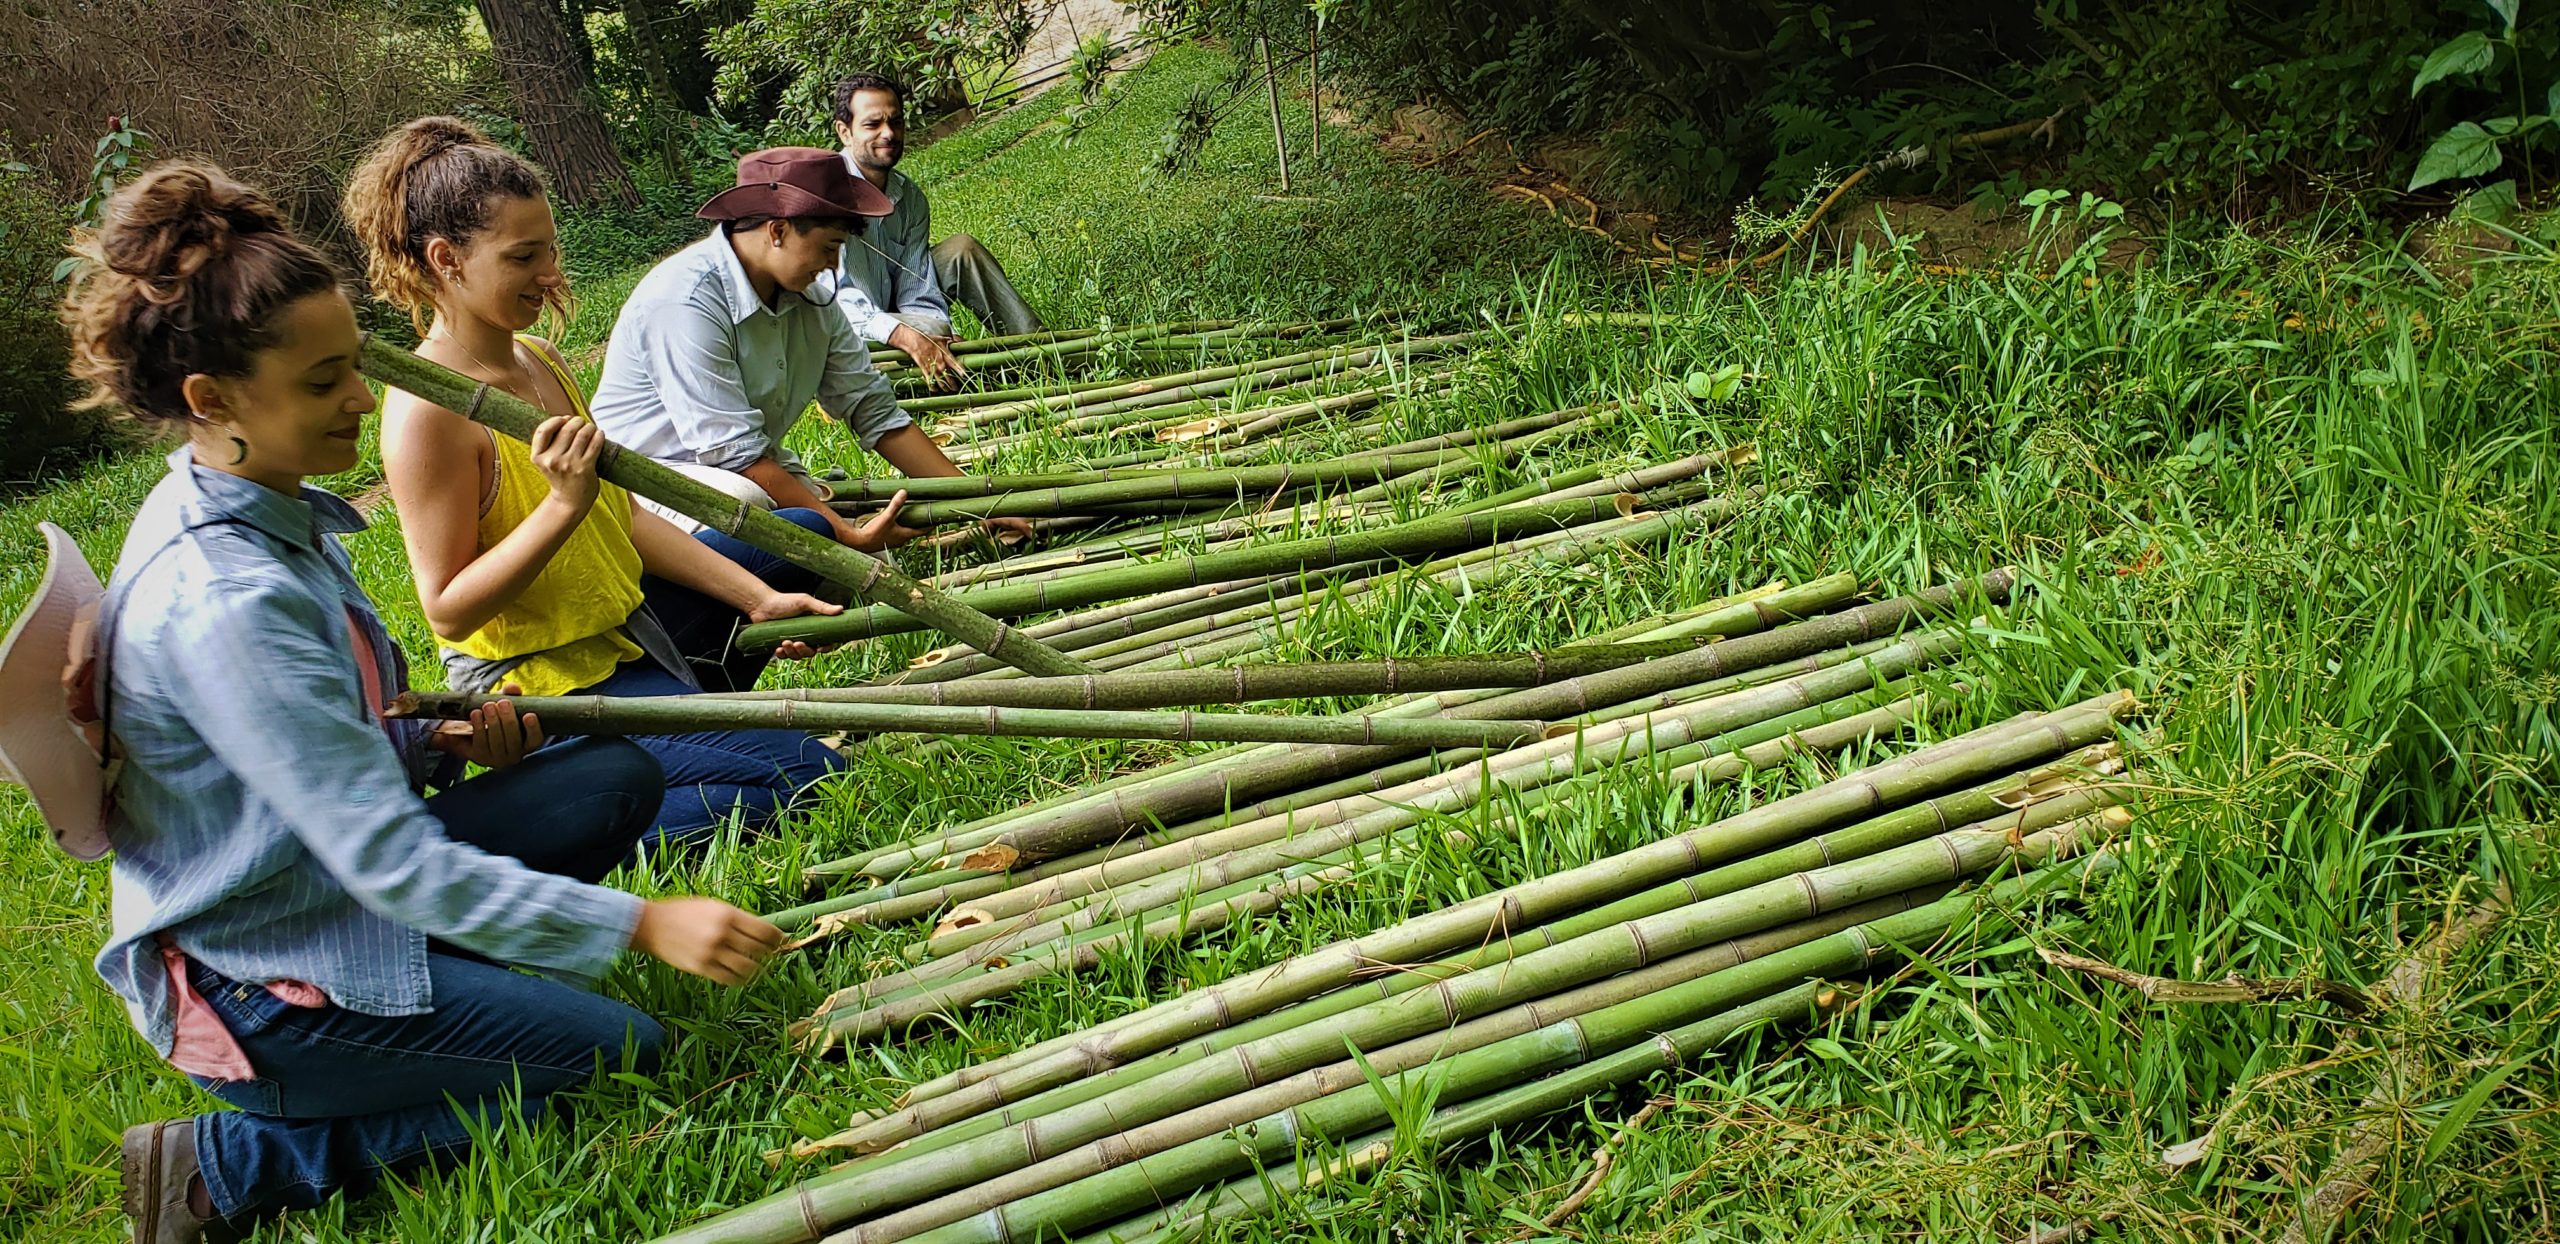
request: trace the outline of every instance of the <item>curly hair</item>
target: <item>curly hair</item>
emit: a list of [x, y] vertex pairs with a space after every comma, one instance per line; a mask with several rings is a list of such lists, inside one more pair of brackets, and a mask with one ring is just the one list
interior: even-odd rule
[[342, 289], [341, 273], [324, 255], [293, 233], [282, 211], [267, 195], [203, 161], [171, 160], [155, 165], [109, 198], [100, 226], [80, 239], [73, 252], [89, 261], [76, 272], [60, 312], [71, 342], [72, 373], [93, 386], [84, 406], [119, 405], [132, 418], [166, 427], [198, 422], [181, 389], [190, 374], [242, 377], [252, 374], [258, 354], [279, 344], [275, 319], [303, 296]]
[[838, 123], [850, 124], [853, 119], [853, 98], [862, 91], [881, 91], [891, 94], [903, 106], [906, 101], [906, 90], [900, 83], [887, 76], [871, 73], [857, 73], [838, 82], [832, 91], [832, 119]]
[[[466, 121], [452, 116], [431, 116], [409, 121], [383, 138], [350, 177], [343, 199], [343, 212], [365, 253], [368, 279], [378, 299], [409, 312], [414, 326], [424, 334], [440, 281], [427, 265], [426, 246], [438, 236], [457, 246], [466, 246], [489, 226], [498, 199], [546, 197], [548, 185], [540, 169]], [[567, 289], [564, 283], [544, 290], [547, 308], [565, 320], [571, 308]]]

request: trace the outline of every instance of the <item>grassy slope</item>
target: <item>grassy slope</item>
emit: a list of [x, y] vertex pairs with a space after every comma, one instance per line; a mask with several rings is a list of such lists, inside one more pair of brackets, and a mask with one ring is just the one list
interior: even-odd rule
[[[2374, 1224], [2391, 1237], [2498, 1238], [2541, 1204], [2553, 1151], [2554, 940], [2545, 883], [2555, 687], [2554, 276], [2548, 259], [2509, 264], [2449, 290], [2397, 259], [2276, 250], [2244, 239], [2162, 251], [2148, 273], [2061, 281], [2010, 272], [1929, 281], [1856, 262], [1743, 290], [1713, 282], [1644, 288], [1509, 268], [1574, 244], [1463, 191], [1335, 143], [1347, 174], [1316, 203], [1257, 203], [1256, 129], [1234, 118], [1203, 175], [1159, 189], [1133, 180], [1173, 100], [1220, 69], [1204, 52], [1163, 57], [1118, 116], [1063, 150], [1041, 104], [940, 144], [917, 159], [946, 222], [989, 239], [1042, 306], [1069, 320], [1413, 306], [1447, 319], [1503, 304], [1533, 320], [1459, 400], [1417, 409], [1417, 423], [1456, 424], [1640, 390], [1658, 376], [1743, 361], [1756, 377], [1737, 403], [1646, 416], [1583, 455], [1755, 438], [1788, 494], [1709, 539], [1458, 599], [1417, 594], [1315, 620], [1297, 638], [1314, 652], [1433, 651], [1552, 641], [1736, 585], [1849, 568], [1897, 589], [2002, 560], [2025, 563], [2046, 586], [1975, 658], [1982, 693], [1952, 729], [2114, 683], [2137, 687], [2158, 711], [2160, 788], [2126, 874], [2040, 938], [2156, 974], [2377, 977], [2486, 874], [2517, 878], [2523, 912], [2458, 960], [2440, 1009], [2359, 1026], [2315, 1006], [2162, 1011], [2045, 971], [2010, 943], [1958, 947], [1811, 1041], [1765, 1037], [1656, 1088], [1679, 1102], [1621, 1148], [1616, 1170], [1571, 1226], [1583, 1239], [2005, 1237], [2084, 1213], [2130, 1238], [2270, 1232], [2354, 1120], [2391, 1046], [2417, 1071], [2381, 1113], [2393, 1132]], [[682, 1045], [662, 1075], [597, 1088], [576, 1123], [509, 1134], [454, 1174], [297, 1220], [279, 1239], [630, 1239], [780, 1186], [757, 1154], [979, 1053], [1068, 1029], [1339, 934], [1690, 824], [1742, 795], [1665, 791], [1632, 773], [1595, 798], [1462, 858], [1427, 858], [1197, 946], [1129, 958], [844, 1062], [780, 1054], [779, 1031], [888, 938], [794, 959], [739, 994], [627, 964], [608, 988], [668, 1019]], [[105, 871], [51, 858], [11, 802], [1, 972], [0, 1229], [43, 1240], [113, 1239], [112, 1138], [123, 1123], [199, 1108], [202, 1098], [151, 1060], [84, 963], [104, 928]], [[930, 766], [878, 747], [801, 832], [717, 854], [690, 875], [630, 880], [769, 904], [793, 863], [988, 810], [1168, 748], [971, 742]], [[1393, 1167], [1309, 1208], [1292, 1236], [1366, 1241], [1503, 1237], [1562, 1197], [1592, 1144], [1636, 1108], [1631, 1094], [1432, 1168]], [[0, 606], [23, 598], [33, 519], [73, 524], [103, 564], [155, 463], [108, 464], [6, 511]], [[1562, 328], [1555, 313], [1604, 301], [1681, 311], [1691, 327], [1650, 340]], [[2535, 1059], [2452, 1130], [2432, 1169], [2409, 1168], [2466, 1084], [2520, 1056]], [[407, 588], [387, 523], [359, 548], [380, 598], [398, 614]], [[618, 292], [599, 282], [569, 343], [593, 345]], [[2173, 1173], [2158, 1152], [2214, 1129], [2208, 1159]]]

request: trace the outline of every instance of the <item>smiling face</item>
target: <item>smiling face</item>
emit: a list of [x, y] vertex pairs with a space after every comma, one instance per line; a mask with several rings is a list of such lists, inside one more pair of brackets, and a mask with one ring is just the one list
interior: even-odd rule
[[[351, 303], [335, 289], [298, 298], [278, 313], [273, 324], [277, 344], [258, 353], [248, 375], [235, 377], [194, 374], [181, 387], [190, 406], [200, 420], [192, 433], [197, 461], [289, 494], [297, 492], [303, 479], [346, 471], [357, 463], [364, 416], [377, 406], [355, 365], [360, 338]], [[243, 457], [235, 437], [249, 447]]]
[[850, 102], [850, 118], [835, 121], [835, 129], [844, 149], [851, 155], [866, 177], [877, 183], [899, 160], [903, 153], [905, 126], [903, 106], [896, 94], [881, 90], [855, 91]]
[[835, 268], [840, 261], [843, 248], [853, 235], [849, 230], [832, 223], [815, 225], [804, 230], [799, 222], [775, 221], [763, 226], [767, 241], [773, 244], [766, 259], [766, 270], [785, 291], [801, 291], [809, 289], [821, 275]]
[[552, 212], [546, 196], [499, 196], [490, 200], [487, 225], [471, 238], [458, 242], [440, 237], [430, 240], [425, 247], [429, 269], [439, 276], [436, 305], [438, 319], [478, 318], [513, 334], [533, 327], [546, 307], [560, 304], [566, 285]]

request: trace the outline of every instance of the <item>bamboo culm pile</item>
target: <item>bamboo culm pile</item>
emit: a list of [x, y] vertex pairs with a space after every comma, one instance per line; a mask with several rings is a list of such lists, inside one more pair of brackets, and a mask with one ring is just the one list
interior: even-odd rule
[[1090, 1230], [1204, 1189], [1210, 1211], [1258, 1164], [1285, 1164], [1295, 1152], [1271, 1134], [1354, 1142], [1387, 1123], [1370, 1077], [1433, 1076], [1453, 1141], [1564, 1104], [1664, 1065], [1658, 1034], [1810, 1014], [1808, 982], [1870, 970], [1894, 946], [1926, 945], [1957, 925], [2005, 908], [2056, 874], [2031, 874], [1981, 894], [1945, 889], [1983, 872], [2067, 859], [2121, 830], [2115, 732], [2128, 698], [2112, 694], [2058, 711], [1999, 722], [1658, 842], [1408, 920], [915, 1088], [901, 1108], [812, 1147], [867, 1156], [666, 1239], [689, 1244], [798, 1241], [1003, 1240]]

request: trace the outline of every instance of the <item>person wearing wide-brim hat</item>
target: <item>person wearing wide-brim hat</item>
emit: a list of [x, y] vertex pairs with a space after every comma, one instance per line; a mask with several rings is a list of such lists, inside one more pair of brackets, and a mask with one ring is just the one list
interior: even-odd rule
[[735, 184], [705, 202], [696, 215], [719, 223], [711, 234], [660, 263], [635, 286], [616, 323], [590, 410], [607, 437], [760, 508], [773, 509], [860, 550], [895, 548], [922, 533], [897, 521], [904, 494], [863, 522], [847, 520], [827, 508], [828, 492], [783, 442], [811, 402], [852, 429], [860, 444], [909, 477], [947, 477], [962, 472], [899, 407], [862, 338], [836, 306], [835, 274], [846, 241], [893, 208], [887, 197], [848, 169], [838, 152], [789, 146], [750, 153], [740, 158]]

